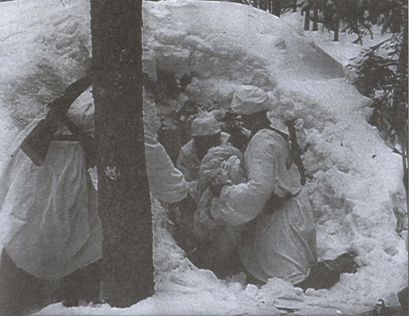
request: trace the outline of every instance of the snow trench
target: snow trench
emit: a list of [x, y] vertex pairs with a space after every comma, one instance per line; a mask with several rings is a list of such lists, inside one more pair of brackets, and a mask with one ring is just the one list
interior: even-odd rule
[[[281, 280], [273, 279], [259, 289], [252, 285], [245, 285], [241, 275], [228, 280], [218, 280], [212, 272], [198, 269], [186, 258], [171, 236], [165, 208], [153, 199], [154, 223], [154, 250], [156, 294], [128, 309], [112, 309], [107, 306], [64, 309], [59, 303], [45, 308], [39, 315], [106, 314], [266, 314], [279, 313], [275, 306], [289, 306], [299, 308], [303, 314], [354, 314], [370, 308], [378, 298], [384, 298], [387, 304], [397, 305], [396, 292], [407, 284], [407, 268], [406, 231], [396, 232], [397, 220], [394, 214], [401, 212], [407, 222], [401, 160], [367, 122], [370, 101], [361, 95], [343, 77], [342, 66], [307, 38], [295, 32], [290, 25], [271, 15], [251, 7], [232, 3], [191, 1], [180, 1], [144, 2], [144, 69], [154, 77], [158, 71], [166, 71], [179, 78], [186, 74], [193, 78], [184, 93], [167, 105], [157, 105], [157, 111], [166, 117], [180, 108], [180, 100], [190, 100], [208, 109], [229, 108], [235, 86], [243, 84], [253, 85], [266, 91], [270, 97], [273, 116], [296, 118], [300, 142], [305, 151], [303, 158], [309, 179], [306, 186], [317, 220], [319, 259], [329, 259], [353, 248], [358, 254], [359, 268], [357, 274], [343, 274], [340, 281], [330, 290], [309, 290], [305, 293]], [[0, 140], [4, 145], [36, 115], [44, 110], [44, 105], [63, 90], [66, 85], [84, 74], [90, 63], [89, 5], [86, 1], [72, 0], [63, 4], [58, 0], [21, 0], [0, 5], [1, 72], [0, 77]], [[0, 152], [0, 159], [4, 160], [8, 152]]]

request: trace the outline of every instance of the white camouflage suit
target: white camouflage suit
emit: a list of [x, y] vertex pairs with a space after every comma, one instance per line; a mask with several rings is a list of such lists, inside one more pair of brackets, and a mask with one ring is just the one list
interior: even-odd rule
[[[244, 154], [245, 168], [247, 175], [247, 182], [223, 187], [220, 196], [221, 207], [216, 209], [217, 214], [212, 214], [232, 225], [238, 225], [251, 222], [255, 219], [254, 229], [239, 246], [240, 257], [246, 270], [259, 280], [265, 282], [270, 278], [275, 277], [283, 279], [295, 284], [303, 281], [306, 277], [310, 266], [316, 262], [316, 238], [313, 214], [308, 198], [301, 190], [299, 171], [294, 163], [288, 170], [285, 165], [289, 154], [289, 145], [287, 140], [279, 134], [269, 129], [261, 129], [251, 140]], [[287, 198], [279, 209], [270, 210], [264, 208], [272, 193], [281, 198]]]
[[[49, 280], [61, 279], [77, 270], [98, 260], [102, 255], [102, 242], [101, 223], [97, 212], [96, 193], [86, 168], [84, 151], [78, 141], [52, 141], [45, 164], [38, 168], [19, 147], [22, 141], [45, 115], [44, 113], [32, 121], [13, 141], [15, 147], [10, 151], [11, 157], [5, 162], [0, 170], [0, 178], [2, 182], [0, 186], [0, 246], [5, 248], [8, 254], [18, 267], [38, 278]], [[153, 133], [147, 131], [145, 137], [147, 170], [150, 187], [153, 196], [165, 202], [176, 202], [187, 196], [187, 186], [182, 174], [174, 167], [165, 150], [156, 140]], [[85, 132], [94, 134], [94, 107], [90, 88], [80, 96], [71, 106], [67, 116]]]
[[[220, 198], [220, 207], [215, 209], [213, 217], [221, 219], [231, 225], [239, 225], [248, 223], [248, 231], [239, 246], [240, 258], [245, 268], [252, 276], [261, 281], [267, 282], [269, 278], [277, 277], [296, 284], [304, 280], [307, 276], [309, 267], [317, 261], [316, 254], [316, 234], [313, 213], [309, 200], [300, 183], [300, 175], [298, 169], [293, 162], [287, 169], [287, 163], [290, 157], [290, 146], [287, 135], [269, 128], [265, 128], [260, 130], [252, 137], [244, 154], [244, 164], [247, 178], [247, 182], [234, 185], [226, 185], [221, 189]], [[255, 86], [242, 85], [237, 87], [234, 93], [231, 105], [232, 110], [243, 115], [248, 115], [271, 110], [269, 97], [265, 91]], [[281, 199], [280, 203], [267, 203], [273, 196], [277, 199]], [[284, 124], [280, 129], [285, 130]]]

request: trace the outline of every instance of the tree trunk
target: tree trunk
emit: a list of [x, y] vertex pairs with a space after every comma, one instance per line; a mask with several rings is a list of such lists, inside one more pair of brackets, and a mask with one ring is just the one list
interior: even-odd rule
[[96, 74], [93, 90], [95, 105], [95, 114], [98, 161], [97, 166], [99, 191], [98, 196], [99, 210], [103, 227], [103, 296], [110, 305], [121, 307], [130, 306], [154, 293], [152, 249], [152, 219], [150, 205], [150, 196], [145, 163], [144, 146], [141, 51], [142, 1], [126, 0], [91, 0], [91, 23], [93, 59], [92, 66]]
[[280, 17], [282, 6], [281, 0], [274, 0], [272, 4], [272, 14], [276, 15], [276, 16]]
[[334, 22], [334, 41], [339, 41], [339, 35], [340, 21], [338, 17], [336, 16], [335, 15]]
[[[407, 96], [408, 88], [407, 72], [408, 68], [408, 23], [405, 23], [403, 35], [403, 39], [399, 59], [399, 64], [400, 86], [400, 101], [399, 116], [403, 122], [401, 122], [402, 140], [403, 145], [407, 153], [408, 149], [408, 115], [407, 111], [408, 101], [408, 94]], [[406, 104], [406, 109], [404, 108]]]
[[316, 7], [314, 7], [313, 12], [314, 17], [313, 22], [313, 31], [318, 31], [318, 8]]
[[304, 30], [307, 31], [309, 30], [310, 22], [310, 8], [308, 5], [305, 9], [305, 13], [304, 26]]
[[[408, 61], [408, 24], [406, 23], [404, 27], [402, 43], [400, 49], [398, 69], [399, 81], [394, 89], [393, 104], [393, 113], [395, 122], [394, 123], [398, 138], [401, 146], [404, 174], [407, 173], [408, 163], [408, 120], [407, 122], [408, 115], [407, 111], [408, 103], [407, 93], [408, 85], [407, 77]], [[405, 185], [407, 190], [407, 179], [404, 179]], [[409, 199], [407, 199], [407, 205], [409, 209]]]

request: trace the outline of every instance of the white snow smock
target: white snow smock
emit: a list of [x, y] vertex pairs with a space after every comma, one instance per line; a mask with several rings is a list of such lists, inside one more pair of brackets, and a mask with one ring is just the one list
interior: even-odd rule
[[175, 168], [165, 149], [155, 138], [152, 133], [145, 131], [145, 153], [147, 173], [150, 190], [154, 198], [166, 203], [174, 203], [184, 199], [187, 195], [188, 191], [187, 183], [181, 171]]
[[[100, 219], [97, 210], [97, 195], [86, 168], [84, 151], [78, 141], [52, 141], [44, 165], [38, 168], [20, 148], [21, 143], [37, 124], [37, 123], [47, 115], [43, 114], [34, 119], [13, 141], [10, 158], [0, 169], [0, 178], [2, 182], [0, 188], [0, 246], [4, 247], [17, 266], [27, 272], [41, 279], [54, 280], [59, 279], [101, 258], [102, 254], [102, 231]], [[162, 145], [158, 143], [152, 133], [145, 132], [145, 154], [149, 184], [153, 197], [168, 203], [172, 203], [183, 199], [188, 194], [187, 185], [181, 172], [175, 168]], [[70, 107], [67, 116], [86, 133], [94, 134], [94, 106], [90, 89], [81, 95]], [[68, 132], [62, 125], [58, 132]]]
[[[85, 155], [82, 147], [78, 141], [52, 141], [44, 165], [39, 167], [32, 162], [20, 148], [21, 143], [41, 119], [45, 118], [45, 113], [34, 119], [13, 141], [14, 148], [10, 150], [11, 156], [0, 169], [0, 178], [2, 182], [0, 188], [0, 218], [1, 236], [0, 243], [18, 267], [39, 278], [48, 280], [59, 279], [99, 259], [102, 255], [101, 242], [101, 225], [96, 206], [96, 193], [86, 169]], [[92, 102], [83, 103], [76, 100], [66, 115], [85, 132], [92, 132], [94, 128], [94, 114]], [[62, 125], [59, 132], [66, 130]]]
[[[287, 170], [286, 163], [290, 153], [289, 143], [283, 136], [269, 129], [262, 129], [253, 136], [244, 154], [245, 167], [247, 174], [247, 182], [235, 185], [224, 186], [221, 191], [220, 198], [220, 207], [213, 211], [213, 216], [220, 218], [232, 225], [239, 225], [250, 222], [248, 232], [239, 247], [241, 260], [246, 270], [258, 279], [265, 282], [270, 278], [277, 277], [295, 284], [302, 281], [306, 278], [310, 265], [316, 262], [316, 234], [312, 209], [307, 196], [301, 191], [300, 176], [297, 168], [294, 163]], [[269, 205], [267, 202], [273, 194], [286, 200], [276, 209], [267, 209]]]

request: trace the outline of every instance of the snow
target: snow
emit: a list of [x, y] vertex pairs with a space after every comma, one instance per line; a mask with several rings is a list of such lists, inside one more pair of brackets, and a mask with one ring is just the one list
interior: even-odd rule
[[82, 8], [80, 2], [74, 1], [64, 5], [59, 1], [46, 0], [39, 2], [30, 2], [22, 1], [2, 3], [0, 11], [0, 30], [2, 45], [0, 57], [2, 68], [0, 75], [0, 83], [1, 87], [0, 100], [3, 110], [12, 111], [14, 119], [18, 119], [20, 124], [27, 124], [26, 120], [43, 110], [41, 105], [52, 99], [54, 95], [75, 79], [85, 74], [85, 70], [90, 60], [90, 36], [87, 30], [88, 26], [84, 24], [80, 16], [75, 15]]
[[314, 40], [314, 42], [328, 54], [343, 65], [346, 65], [350, 59], [357, 56], [365, 48], [367, 48], [377, 44], [389, 38], [390, 34], [386, 33], [382, 34], [382, 28], [378, 26], [373, 26], [373, 35], [368, 34], [364, 36], [361, 44], [357, 43], [352, 43], [357, 39], [357, 35], [345, 32], [340, 32], [338, 42], [333, 42], [334, 33], [329, 31], [321, 24], [319, 24], [319, 31], [312, 31], [312, 23], [310, 23], [310, 31], [304, 32], [304, 17], [298, 12], [296, 13], [288, 13], [281, 16], [281, 19], [292, 26], [296, 32]]
[[[396, 292], [407, 284], [407, 254], [404, 236], [395, 232], [396, 220], [393, 209], [406, 211], [401, 160], [384, 142], [375, 128], [367, 123], [369, 101], [344, 79], [343, 64], [361, 49], [352, 45], [341, 51], [347, 40], [341, 36], [341, 43], [333, 44], [318, 33], [311, 35], [317, 42], [300, 33], [298, 16], [289, 14], [281, 19], [251, 7], [232, 3], [207, 1], [168, 1], [164, 2], [144, 2], [144, 51], [151, 53], [150, 59], [145, 53], [144, 60], [177, 75], [190, 74], [194, 77], [186, 92], [188, 98], [208, 108], [228, 108], [235, 88], [243, 84], [256, 86], [268, 92], [272, 100], [273, 116], [297, 118], [300, 142], [308, 148], [304, 156], [305, 167], [312, 178], [306, 186], [317, 217], [318, 229], [318, 255], [320, 259], [331, 258], [353, 248], [358, 254], [359, 268], [357, 274], [345, 274], [331, 290], [309, 290], [305, 293], [281, 280], [273, 279], [259, 289], [251, 285], [244, 285], [240, 276], [229, 280], [218, 280], [212, 272], [198, 269], [190, 263], [169, 234], [165, 208], [153, 200], [156, 294], [127, 309], [111, 309], [108, 305], [65, 308], [60, 304], [52, 304], [36, 315], [221, 314], [275, 314], [280, 312], [274, 306], [294, 307], [304, 314], [332, 315], [357, 313], [371, 308], [378, 298], [384, 298], [387, 304], [397, 305]], [[85, 73], [90, 61], [89, 7], [88, 1], [74, 0], [20, 0], [0, 4], [0, 38], [3, 43], [0, 56], [2, 71], [0, 75], [0, 140], [5, 145], [33, 117], [44, 109], [43, 105], [72, 81]], [[176, 103], [169, 109], [158, 109], [168, 112], [175, 108]], [[0, 152], [0, 160], [7, 156]]]

